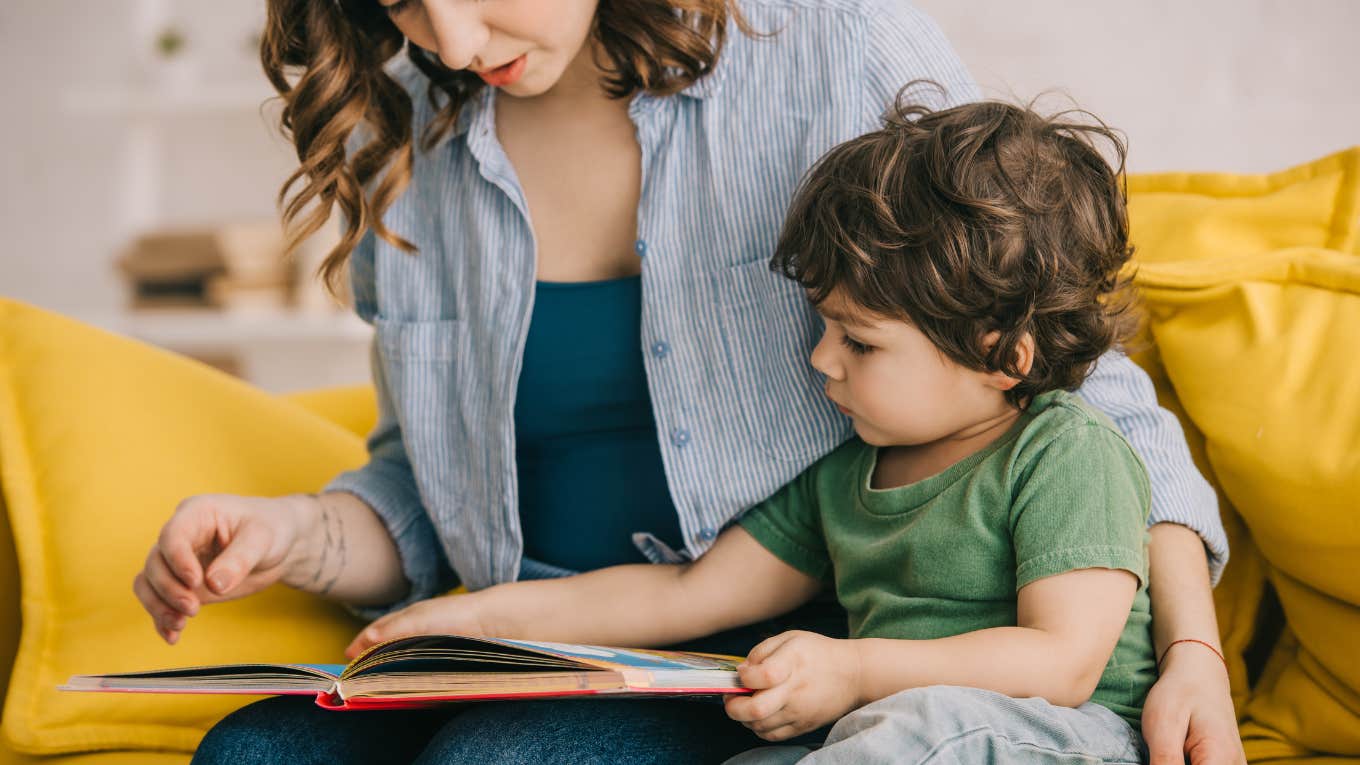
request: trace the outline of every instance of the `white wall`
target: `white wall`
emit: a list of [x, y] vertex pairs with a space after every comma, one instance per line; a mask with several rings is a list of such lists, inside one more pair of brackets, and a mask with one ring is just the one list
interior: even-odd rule
[[[988, 94], [1025, 97], [1058, 86], [1130, 136], [1132, 170], [1207, 169], [1259, 172], [1284, 167], [1360, 142], [1359, 57], [1360, 3], [1353, 0], [1145, 0], [1115, 3], [1086, 0], [919, 0], [936, 17]], [[0, 202], [0, 229], [6, 233], [0, 260], [0, 293], [71, 313], [112, 312], [122, 304], [122, 288], [110, 264], [123, 240], [116, 213], [123, 169], [118, 162], [127, 124], [119, 116], [74, 114], [62, 105], [70, 90], [125, 84], [137, 71], [130, 13], [142, 0], [4, 0], [0, 5]], [[164, 151], [170, 162], [162, 213], [168, 223], [271, 215], [277, 185], [293, 167], [289, 153], [256, 112], [176, 118]], [[245, 41], [262, 17], [263, 0], [161, 0], [184, 22], [207, 81], [230, 82], [261, 76]]]
[[1061, 88], [1081, 105], [1128, 135], [1131, 171], [1204, 170], [1270, 172], [1360, 143], [1360, 3], [1353, 0], [1138, 0], [1131, 2], [1080, 0], [916, 0], [938, 22], [988, 97], [1028, 99], [1048, 89]]

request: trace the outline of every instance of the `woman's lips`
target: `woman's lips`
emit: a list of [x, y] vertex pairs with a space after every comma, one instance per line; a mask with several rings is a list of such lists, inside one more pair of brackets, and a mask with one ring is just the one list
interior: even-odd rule
[[517, 81], [523, 74], [527, 61], [527, 53], [502, 66], [489, 70], [475, 73], [487, 84], [494, 87], [506, 87]]

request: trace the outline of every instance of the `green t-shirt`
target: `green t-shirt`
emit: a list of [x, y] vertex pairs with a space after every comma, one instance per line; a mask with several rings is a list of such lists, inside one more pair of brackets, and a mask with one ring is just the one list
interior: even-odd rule
[[740, 524], [777, 557], [812, 577], [834, 582], [837, 598], [848, 611], [852, 638], [933, 639], [1017, 623], [1017, 590], [1030, 582], [1076, 569], [1107, 568], [1127, 570], [1138, 576], [1140, 585], [1123, 632], [1092, 699], [1140, 728], [1141, 705], [1156, 677], [1146, 580], [1146, 527], [1150, 490], [1144, 465], [1111, 423], [1070, 392], [1058, 391], [1039, 396], [1004, 437], [934, 476], [903, 487], [877, 491], [870, 487], [878, 450], [855, 438], [821, 460], [771, 498], [742, 516]]

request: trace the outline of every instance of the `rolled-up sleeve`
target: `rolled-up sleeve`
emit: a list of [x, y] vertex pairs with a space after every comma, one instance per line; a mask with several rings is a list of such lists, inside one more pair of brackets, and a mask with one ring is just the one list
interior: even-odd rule
[[[418, 601], [441, 594], [457, 584], [422, 499], [403, 442], [399, 417], [388, 387], [376, 339], [370, 355], [379, 413], [377, 425], [367, 440], [369, 462], [358, 469], [341, 474], [327, 485], [326, 492], [349, 492], [371, 507], [382, 521], [397, 547], [404, 575], [410, 584], [408, 596], [399, 602], [383, 606], [346, 606], [355, 614], [370, 620]], [[369, 230], [351, 255], [350, 272], [356, 312], [365, 321], [372, 324], [376, 313], [376, 300], [374, 276], [374, 234]]]
[[1229, 557], [1226, 535], [1220, 518], [1216, 493], [1194, 464], [1181, 425], [1174, 415], [1158, 405], [1154, 386], [1147, 374], [1123, 353], [1112, 351], [1103, 355], [1078, 392], [1086, 401], [1109, 416], [1141, 457], [1148, 471], [1151, 483], [1150, 525], [1167, 522], [1183, 525], [1198, 533], [1203, 540], [1208, 555], [1211, 583], [1216, 584]]

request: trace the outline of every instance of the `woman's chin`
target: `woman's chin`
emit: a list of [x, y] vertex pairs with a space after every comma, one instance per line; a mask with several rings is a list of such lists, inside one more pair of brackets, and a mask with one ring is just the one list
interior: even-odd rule
[[517, 98], [530, 98], [543, 95], [552, 88], [560, 77], [560, 73], [553, 74], [545, 72], [540, 61], [537, 66], [531, 59], [530, 64], [519, 78], [515, 81], [499, 88], [504, 94]]

